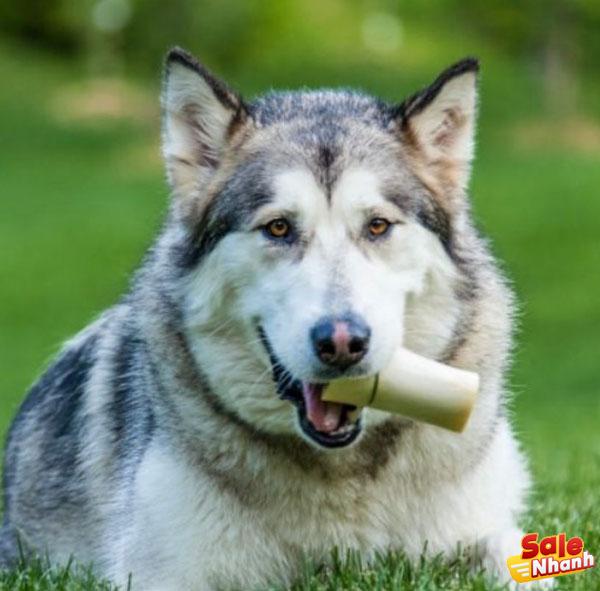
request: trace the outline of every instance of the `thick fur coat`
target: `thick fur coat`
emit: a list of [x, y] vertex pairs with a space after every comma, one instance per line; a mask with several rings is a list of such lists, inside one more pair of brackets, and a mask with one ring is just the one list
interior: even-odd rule
[[[0, 545], [6, 563], [16, 556], [17, 536], [25, 547], [64, 562], [72, 555], [123, 586], [131, 573], [134, 591], [249, 589], [293, 580], [304, 560], [325, 561], [333, 547], [358, 550], [366, 558], [381, 550], [400, 549], [415, 558], [424, 550], [453, 556], [459, 543], [494, 574], [505, 577], [504, 560], [519, 547], [518, 520], [529, 478], [507, 416], [504, 379], [510, 347], [512, 296], [484, 241], [472, 224], [466, 190], [473, 153], [478, 63], [468, 58], [445, 71], [428, 88], [393, 106], [359, 93], [332, 90], [273, 93], [247, 103], [183, 51], [174, 50], [168, 55], [163, 96], [163, 146], [172, 199], [165, 225], [122, 300], [71, 341], [28, 394], [9, 432], [4, 467], [5, 514]], [[321, 406], [313, 393], [333, 378], [379, 372], [399, 343], [425, 356], [480, 373], [481, 390], [465, 432], [458, 434], [371, 409], [350, 416], [348, 409]], [[342, 366], [323, 362], [314, 349], [314, 328], [324, 318], [367, 327], [360, 360]]]

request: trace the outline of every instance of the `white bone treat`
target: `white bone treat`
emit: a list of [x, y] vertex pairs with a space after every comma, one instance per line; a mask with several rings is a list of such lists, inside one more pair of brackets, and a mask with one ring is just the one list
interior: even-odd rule
[[479, 387], [479, 374], [446, 365], [421, 356], [401, 347], [394, 355], [390, 363], [379, 375], [362, 378], [333, 380], [322, 393], [322, 400], [354, 405], [360, 408], [366, 406], [402, 415], [409, 418], [439, 426], [457, 432], [462, 432], [471, 413]]

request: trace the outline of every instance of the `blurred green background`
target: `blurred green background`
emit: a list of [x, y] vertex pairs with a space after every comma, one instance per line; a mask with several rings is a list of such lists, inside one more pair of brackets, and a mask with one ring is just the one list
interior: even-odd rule
[[516, 427], [531, 460], [537, 486], [528, 526], [579, 535], [600, 555], [600, 194], [600, 2], [593, 0], [488, 0], [422, 0], [394, 2], [327, 0], [211, 0], [5, 0], [0, 6], [0, 429], [4, 433], [25, 391], [63, 341], [118, 298], [159, 225], [168, 198], [160, 161], [158, 100], [162, 59], [169, 46], [183, 45], [248, 97], [274, 87], [354, 86], [396, 102], [434, 78], [443, 67], [466, 55], [478, 55], [482, 64], [479, 134], [472, 188], [475, 215], [514, 284], [521, 307], [512, 383]]

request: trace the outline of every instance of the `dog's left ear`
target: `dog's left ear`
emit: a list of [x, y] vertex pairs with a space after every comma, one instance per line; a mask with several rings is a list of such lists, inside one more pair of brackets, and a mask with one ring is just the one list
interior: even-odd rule
[[474, 58], [466, 58], [445, 70], [431, 85], [408, 99], [399, 107], [400, 127], [405, 144], [410, 147], [428, 175], [432, 174], [442, 192], [464, 190], [469, 180], [471, 162], [474, 150], [474, 139], [477, 99], [477, 76], [479, 69], [478, 61]]
[[176, 47], [167, 54], [162, 98], [163, 120], [163, 153], [166, 164], [168, 180], [176, 197], [182, 199], [198, 196], [203, 186], [220, 164], [224, 153], [234, 132], [247, 118], [247, 112], [241, 97], [214, 76], [192, 56], [183, 50]]

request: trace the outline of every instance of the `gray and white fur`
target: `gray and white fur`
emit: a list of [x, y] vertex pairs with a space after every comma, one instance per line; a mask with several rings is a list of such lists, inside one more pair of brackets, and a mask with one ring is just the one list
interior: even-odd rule
[[[452, 557], [461, 543], [494, 575], [506, 578], [505, 559], [519, 550], [520, 533], [517, 523], [530, 479], [507, 417], [504, 379], [511, 343], [512, 295], [471, 218], [467, 190], [474, 143], [478, 62], [467, 58], [443, 72], [429, 87], [395, 106], [357, 92], [330, 90], [271, 93], [252, 102], [246, 102], [181, 49], [168, 54], [163, 95], [163, 149], [172, 196], [166, 222], [123, 299], [65, 345], [57, 359], [32, 388], [14, 420], [7, 441], [4, 471], [5, 514], [0, 545], [6, 564], [16, 557], [18, 537], [24, 547], [62, 563], [72, 556], [123, 586], [131, 573], [134, 591], [249, 589], [293, 580], [304, 560], [326, 561], [332, 548], [355, 549], [367, 559], [379, 551], [398, 548], [414, 559], [426, 550]], [[374, 373], [382, 369], [399, 343], [429, 358], [480, 373], [482, 388], [465, 433], [457, 434], [379, 411], [322, 406], [315, 392], [337, 377]], [[333, 358], [316, 341], [328, 327], [361, 334], [359, 355]]]

